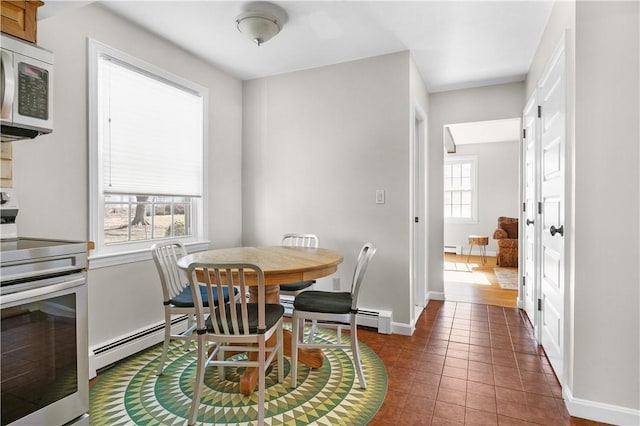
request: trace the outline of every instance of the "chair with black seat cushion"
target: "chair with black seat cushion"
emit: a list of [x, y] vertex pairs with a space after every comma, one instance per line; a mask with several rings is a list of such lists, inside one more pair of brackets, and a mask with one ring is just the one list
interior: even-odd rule
[[[350, 292], [333, 292], [308, 290], [295, 297], [292, 324], [292, 336], [291, 387], [295, 388], [297, 384], [297, 368], [298, 348], [304, 347], [309, 348], [351, 348], [354, 364], [356, 368], [361, 388], [366, 389], [366, 381], [362, 368], [357, 333], [358, 296], [367, 267], [376, 250], [373, 244], [367, 243], [361, 248], [354, 273]], [[316, 328], [328, 327], [335, 328], [337, 333], [337, 343], [320, 342], [313, 339]], [[303, 339], [305, 324], [309, 320], [316, 322], [310, 329], [310, 336], [306, 341]], [[341, 334], [343, 329], [350, 330], [350, 344], [342, 343]]]
[[[257, 264], [235, 262], [213, 263], [193, 262], [188, 267], [189, 280], [195, 302], [196, 314], [196, 330], [198, 345], [198, 354], [192, 404], [189, 415], [189, 425], [195, 424], [197, 417], [206, 366], [218, 366], [220, 380], [224, 380], [224, 366], [258, 367], [258, 425], [264, 425], [265, 407], [266, 369], [277, 355], [277, 367], [279, 384], [284, 380], [283, 343], [283, 322], [284, 308], [279, 304], [266, 304], [264, 273]], [[240, 294], [247, 294], [249, 281], [257, 287], [257, 302], [251, 303], [244, 296], [234, 303], [205, 306], [202, 300], [199, 283], [196, 274], [196, 270], [201, 270], [210, 301], [215, 293], [223, 294], [225, 289], [237, 288]], [[225, 359], [225, 352], [237, 352], [248, 352], [248, 359], [234, 356]], [[267, 342], [275, 333], [277, 341], [267, 348]], [[207, 355], [207, 342], [215, 343], [214, 349]]]
[[[317, 248], [319, 245], [319, 238], [313, 234], [300, 234], [288, 233], [283, 236], [282, 241], [282, 246], [304, 247]], [[306, 289], [311, 288], [316, 281], [314, 279], [305, 281], [283, 284], [279, 286], [280, 295], [286, 295], [295, 296]]]
[[[183, 271], [177, 267], [177, 260], [188, 253], [180, 241], [170, 241], [152, 245], [152, 255], [159, 275], [162, 290], [165, 321], [163, 350], [157, 369], [157, 375], [162, 374], [169, 345], [172, 339], [185, 341], [184, 349], [187, 350], [190, 342], [193, 338], [195, 310], [193, 298], [188, 279]], [[184, 315], [188, 317], [186, 330], [178, 334], [172, 334], [172, 316], [177, 315]], [[206, 287], [200, 287], [203, 303], [208, 306], [209, 302], [206, 292]], [[229, 302], [228, 292], [223, 293], [224, 301]], [[213, 299], [216, 304], [219, 296], [215, 294]]]

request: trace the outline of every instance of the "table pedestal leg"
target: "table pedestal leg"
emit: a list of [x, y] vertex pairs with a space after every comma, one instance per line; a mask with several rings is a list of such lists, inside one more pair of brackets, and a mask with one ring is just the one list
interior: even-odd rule
[[[310, 368], [319, 368], [322, 366], [324, 357], [321, 349], [300, 348], [298, 354], [298, 361]], [[258, 369], [254, 367], [248, 367], [245, 371], [240, 379], [240, 390], [243, 395], [251, 395], [255, 389], [258, 378]], [[279, 286], [275, 285], [265, 286], [265, 295], [266, 303], [280, 303], [279, 294]], [[291, 357], [292, 335], [289, 330], [284, 330], [283, 337], [283, 350], [285, 356]], [[250, 287], [250, 301], [253, 302], [257, 301], [257, 287]], [[276, 337], [272, 336], [267, 342], [267, 346], [272, 346], [276, 344]], [[257, 359], [257, 353], [253, 352], [249, 353], [250, 359]]]

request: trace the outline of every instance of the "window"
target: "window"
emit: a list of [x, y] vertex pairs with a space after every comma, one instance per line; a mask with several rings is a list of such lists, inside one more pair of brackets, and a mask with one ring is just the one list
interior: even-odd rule
[[444, 219], [449, 222], [472, 223], [477, 222], [477, 204], [476, 179], [477, 157], [459, 157], [452, 159], [446, 158], [444, 168]]
[[90, 237], [96, 245], [92, 259], [125, 257], [102, 262], [108, 264], [138, 259], [130, 253], [147, 253], [151, 245], [161, 239], [178, 238], [187, 244], [205, 240], [204, 200], [206, 146], [205, 142], [207, 89], [90, 39], [89, 44], [90, 96]]

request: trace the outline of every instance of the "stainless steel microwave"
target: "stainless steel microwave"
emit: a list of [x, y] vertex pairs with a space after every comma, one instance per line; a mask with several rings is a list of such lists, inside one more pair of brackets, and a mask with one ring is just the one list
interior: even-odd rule
[[32, 44], [1, 33], [0, 37], [1, 63], [1, 138], [2, 142], [9, 142], [22, 139], [30, 139], [42, 134], [50, 133], [53, 129], [53, 99], [54, 57], [52, 52], [38, 47]]

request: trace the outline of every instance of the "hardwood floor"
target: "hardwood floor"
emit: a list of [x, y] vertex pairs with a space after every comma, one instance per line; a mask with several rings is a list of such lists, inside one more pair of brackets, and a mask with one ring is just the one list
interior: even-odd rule
[[500, 287], [493, 270], [496, 266], [496, 258], [489, 256], [483, 266], [481, 257], [472, 255], [467, 263], [467, 256], [445, 253], [444, 276], [444, 288], [445, 300], [458, 302], [477, 303], [505, 307], [516, 307], [518, 291], [514, 290], [505, 290]]

